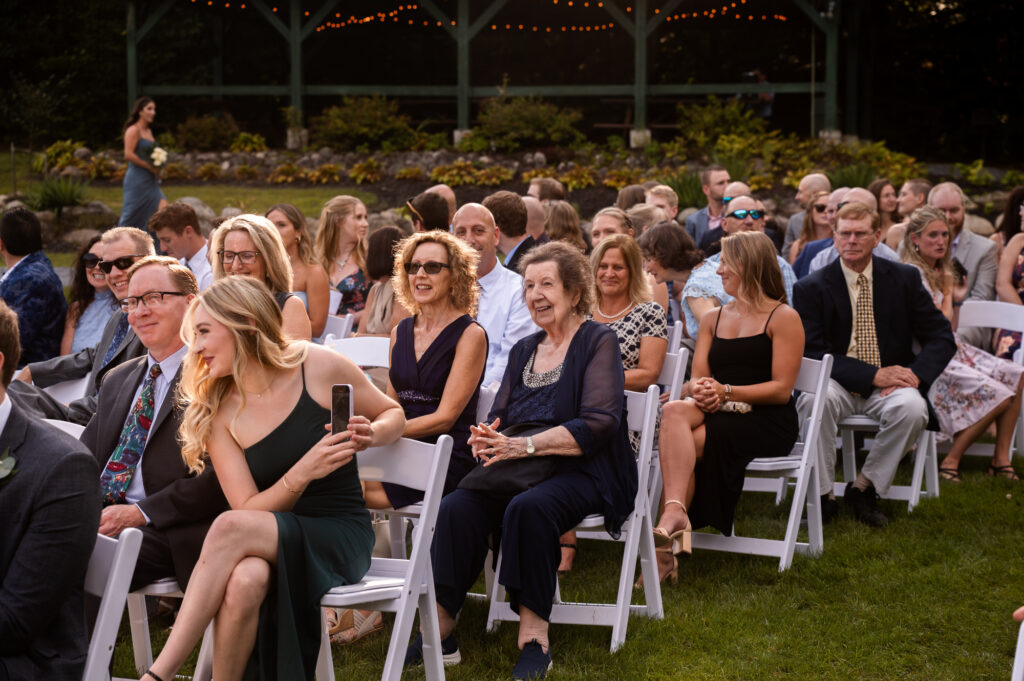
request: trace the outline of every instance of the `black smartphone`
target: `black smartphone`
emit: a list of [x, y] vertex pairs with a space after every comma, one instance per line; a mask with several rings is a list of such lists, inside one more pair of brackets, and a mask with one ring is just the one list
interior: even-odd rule
[[348, 429], [348, 424], [353, 415], [352, 392], [352, 386], [349, 384], [334, 384], [332, 388], [331, 411], [331, 421], [332, 433], [337, 433], [342, 432]]
[[954, 258], [952, 261], [952, 267], [957, 285], [962, 285], [966, 280], [968, 275], [968, 271], [958, 259]]

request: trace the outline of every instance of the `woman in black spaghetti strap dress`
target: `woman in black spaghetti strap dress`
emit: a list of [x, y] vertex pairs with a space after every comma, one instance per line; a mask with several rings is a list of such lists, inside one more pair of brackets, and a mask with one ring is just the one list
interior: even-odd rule
[[722, 260], [718, 269], [725, 291], [735, 298], [723, 307], [708, 312], [701, 320], [692, 369], [690, 397], [664, 405], [659, 447], [664, 489], [661, 518], [654, 532], [661, 576], [676, 578], [675, 554], [690, 551], [690, 531], [710, 525], [728, 536], [732, 531], [734, 509], [742, 490], [746, 466], [753, 458], [788, 455], [799, 434], [798, 422], [792, 393], [803, 353], [804, 333], [798, 313], [787, 305], [783, 282], [771, 240], [759, 232], [742, 232], [722, 240]]

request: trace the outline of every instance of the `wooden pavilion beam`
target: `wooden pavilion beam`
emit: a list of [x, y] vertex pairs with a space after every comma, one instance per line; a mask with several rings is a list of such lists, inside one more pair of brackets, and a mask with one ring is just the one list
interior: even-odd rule
[[[839, 18], [841, 7], [841, 0], [830, 0], [830, 10], [828, 14], [823, 16], [808, 0], [791, 0], [814, 25], [825, 34], [826, 48], [825, 83], [825, 105], [824, 128], [828, 130], [837, 131], [839, 127], [838, 122], [838, 72], [839, 50]], [[848, 109], [853, 106], [853, 102], [848, 102]]]

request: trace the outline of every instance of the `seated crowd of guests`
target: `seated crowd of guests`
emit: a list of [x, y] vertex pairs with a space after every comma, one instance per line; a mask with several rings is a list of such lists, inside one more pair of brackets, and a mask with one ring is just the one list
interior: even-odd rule
[[[0, 515], [16, 519], [0, 543], [0, 678], [78, 678], [86, 655], [84, 569], [97, 532], [112, 537], [138, 526], [144, 537], [131, 588], [170, 576], [186, 591], [174, 629], [145, 679], [172, 680], [210, 622], [215, 620], [214, 676], [311, 678], [320, 642], [319, 599], [330, 587], [358, 582], [368, 569], [376, 538], [368, 509], [401, 508], [423, 498], [401, 485], [360, 483], [354, 454], [404, 437], [430, 442], [447, 433], [454, 441], [431, 553], [444, 661], [457, 664], [456, 619], [496, 536], [504, 552], [497, 578], [520, 616], [516, 679], [543, 678], [552, 665], [549, 623], [558, 574], [572, 569], [579, 548], [572, 530], [587, 514], [603, 515], [605, 528], [616, 537], [637, 493], [636, 435], [626, 428], [624, 390], [642, 391], [658, 383], [672, 326], [679, 321], [693, 361], [682, 399], [663, 403], [658, 436], [664, 490], [654, 536], [660, 579], [675, 579], [678, 553], [690, 553], [692, 530], [711, 527], [730, 535], [747, 464], [756, 456], [788, 455], [810, 410], [810, 398], [792, 393], [802, 358], [834, 357], [820, 432], [817, 472], [824, 520], [840, 512], [834, 489], [837, 423], [853, 413], [871, 416], [882, 424], [864, 464], [842, 495], [857, 520], [876, 527], [889, 522], [877, 503], [924, 427], [951, 441], [939, 472], [955, 483], [965, 449], [992, 425], [997, 437], [989, 474], [1017, 480], [1009, 450], [1024, 387], [1024, 368], [1009, 359], [1022, 341], [1011, 332], [957, 327], [964, 301], [998, 299], [1024, 305], [1023, 190], [1015, 191], [1000, 230], [991, 240], [965, 229], [965, 197], [957, 185], [878, 181], [869, 188], [833, 189], [823, 174], [806, 175], [796, 191], [802, 210], [776, 229], [760, 200], [719, 166], [701, 173], [707, 206], [683, 219], [674, 190], [664, 185], [627, 187], [585, 226], [557, 180], [537, 177], [525, 197], [505, 190], [460, 207], [450, 187], [436, 186], [406, 203], [414, 233], [389, 225], [370, 232], [365, 204], [350, 195], [328, 200], [314, 225], [289, 203], [229, 218], [204, 235], [195, 212], [183, 203], [168, 204], [145, 225], [113, 227], [83, 246], [74, 269], [70, 306], [42, 249], [39, 223], [29, 211], [7, 213], [0, 228], [0, 248], [8, 267], [0, 293], [0, 445], [19, 461], [19, 476], [0, 480]], [[331, 315], [353, 314], [360, 335], [389, 337], [389, 367], [375, 373], [318, 344]], [[327, 616], [335, 641], [348, 642], [383, 628], [380, 612], [332, 611]], [[353, 386], [353, 416], [344, 432], [330, 432], [331, 389], [336, 383]], [[86, 379], [82, 397], [63, 404], [45, 388], [72, 379]], [[45, 417], [83, 424], [80, 442], [41, 422]], [[481, 386], [497, 390], [488, 417], [476, 418]], [[39, 564], [60, 563], [42, 586], [33, 580]], [[423, 662], [423, 639], [408, 647], [405, 664]]]

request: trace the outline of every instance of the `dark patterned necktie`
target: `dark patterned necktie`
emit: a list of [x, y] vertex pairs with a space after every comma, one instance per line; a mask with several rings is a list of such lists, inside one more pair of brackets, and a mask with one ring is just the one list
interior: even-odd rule
[[122, 312], [121, 317], [119, 321], [113, 338], [105, 354], [101, 364], [101, 368], [106, 366], [113, 358], [116, 354], [128, 331], [129, 325], [127, 315]]
[[859, 360], [876, 367], [882, 366], [879, 352], [873, 308], [873, 297], [870, 283], [864, 274], [860, 274], [857, 279], [858, 295], [855, 315], [856, 353]]
[[128, 417], [117, 445], [101, 475], [101, 488], [104, 505], [124, 503], [125, 495], [143, 452], [154, 414], [155, 390], [155, 382], [161, 371], [160, 364], [154, 364], [143, 383], [141, 394]]

